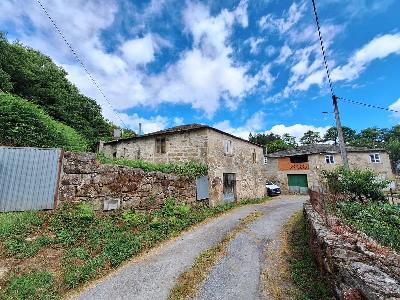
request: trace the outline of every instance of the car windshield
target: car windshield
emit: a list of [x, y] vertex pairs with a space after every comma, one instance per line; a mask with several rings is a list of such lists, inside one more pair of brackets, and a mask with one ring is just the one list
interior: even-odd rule
[[266, 181], [266, 185], [274, 185], [274, 183], [270, 181]]

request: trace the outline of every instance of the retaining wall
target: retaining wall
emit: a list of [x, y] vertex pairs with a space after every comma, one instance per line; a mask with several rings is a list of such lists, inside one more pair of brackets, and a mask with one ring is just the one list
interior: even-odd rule
[[109, 209], [119, 207], [129, 207], [137, 209], [153, 209], [161, 207], [167, 198], [171, 196], [175, 197], [178, 202], [191, 204], [196, 202], [196, 184], [195, 179], [157, 172], [148, 172], [138, 169], [121, 166], [101, 164], [96, 160], [95, 154], [89, 153], [79, 153], [65, 152], [64, 154], [58, 202], [75, 201], [89, 201], [93, 203], [96, 209]]
[[394, 251], [388, 248], [379, 245], [363, 234], [343, 225], [339, 220], [331, 218], [329, 228], [318, 212], [314, 210], [310, 203], [304, 204], [304, 211], [310, 234], [310, 245], [321, 271], [328, 279], [338, 299], [354, 300], [359, 299], [400, 299], [400, 255]]

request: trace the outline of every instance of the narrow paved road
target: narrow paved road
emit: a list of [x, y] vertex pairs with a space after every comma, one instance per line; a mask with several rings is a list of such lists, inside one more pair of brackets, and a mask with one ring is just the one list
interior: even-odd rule
[[241, 219], [255, 211], [259, 211], [264, 214], [251, 224], [233, 240], [229, 243], [228, 254], [217, 263], [199, 292], [199, 299], [259, 299], [261, 294], [259, 280], [265, 256], [264, 251], [265, 247], [278, 236], [282, 225], [294, 212], [300, 209], [305, 197], [281, 197], [263, 204], [241, 207], [199, 226], [141, 257], [131, 262], [122, 268], [85, 290], [74, 299], [136, 299], [150, 300], [166, 299], [178, 276], [186, 269], [191, 266], [196, 257], [204, 251], [221, 241], [228, 232], [234, 229]]

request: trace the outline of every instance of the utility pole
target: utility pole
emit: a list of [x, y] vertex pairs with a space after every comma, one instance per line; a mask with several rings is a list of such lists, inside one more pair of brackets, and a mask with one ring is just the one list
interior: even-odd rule
[[337, 101], [337, 97], [336, 95], [332, 95], [334, 110], [335, 117], [339, 143], [340, 150], [343, 163], [344, 167], [349, 170], [348, 158], [347, 157], [347, 152], [345, 147], [345, 143], [343, 133], [342, 127], [340, 119], [338, 106]]

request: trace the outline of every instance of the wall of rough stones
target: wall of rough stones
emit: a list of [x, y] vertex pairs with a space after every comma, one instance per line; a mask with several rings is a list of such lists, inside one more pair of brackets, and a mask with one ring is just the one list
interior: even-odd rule
[[97, 162], [95, 154], [89, 153], [79, 153], [65, 152], [59, 190], [59, 202], [89, 201], [94, 204], [96, 209], [102, 209], [108, 205], [133, 208], [138, 209], [150, 209], [159, 208], [169, 196], [174, 196], [178, 202], [185, 203], [196, 203], [196, 183], [194, 179], [156, 172], [146, 172], [142, 170], [121, 166], [101, 164]]
[[337, 299], [352, 300], [367, 299], [400, 299], [400, 255], [394, 251], [388, 248], [379, 245], [365, 235], [354, 230], [342, 224], [336, 219], [331, 219], [328, 227], [317, 211], [315, 211], [309, 202], [304, 205], [304, 211], [310, 234], [310, 245], [319, 266], [322, 272], [328, 279], [336, 295]]
[[[340, 153], [335, 153], [334, 158], [335, 164], [327, 164], [325, 160], [325, 154], [316, 154], [308, 155], [309, 170], [299, 170], [281, 171], [278, 167], [278, 162], [279, 158], [275, 158], [269, 157], [265, 176], [270, 180], [279, 183], [283, 193], [288, 193], [288, 174], [307, 174], [308, 184], [309, 188], [317, 187], [320, 181], [319, 177], [321, 170], [331, 170], [342, 164], [342, 161]], [[394, 176], [391, 166], [389, 155], [385, 152], [380, 151], [381, 163], [371, 163], [369, 155], [371, 153], [365, 152], [348, 152], [348, 157], [350, 168], [370, 169], [385, 179], [393, 180]]]

